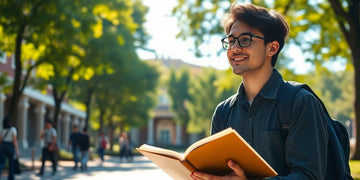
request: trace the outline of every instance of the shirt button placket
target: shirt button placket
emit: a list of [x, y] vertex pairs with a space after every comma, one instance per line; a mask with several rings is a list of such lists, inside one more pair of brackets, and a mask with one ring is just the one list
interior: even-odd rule
[[250, 113], [248, 117], [249, 125], [249, 139], [248, 143], [251, 145], [252, 145], [253, 139], [253, 115]]

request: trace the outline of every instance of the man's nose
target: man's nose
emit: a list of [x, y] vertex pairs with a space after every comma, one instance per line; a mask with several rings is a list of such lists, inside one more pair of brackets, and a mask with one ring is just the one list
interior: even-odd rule
[[241, 48], [240, 44], [238, 39], [235, 39], [235, 41], [232, 47], [232, 49], [237, 49]]
[[231, 48], [232, 50], [236, 50], [238, 51], [243, 48], [240, 46], [239, 40], [236, 39], [235, 42]]

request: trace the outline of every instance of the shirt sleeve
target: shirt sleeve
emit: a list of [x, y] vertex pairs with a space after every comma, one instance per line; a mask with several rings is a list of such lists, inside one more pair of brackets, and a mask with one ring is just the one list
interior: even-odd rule
[[12, 127], [11, 130], [13, 135], [17, 136], [17, 131], [15, 127]]
[[57, 133], [55, 129], [53, 127], [52, 129], [52, 136], [55, 136], [56, 138], [57, 134]]
[[214, 134], [220, 131], [221, 131], [220, 123], [221, 119], [220, 117], [219, 119], [219, 115], [222, 108], [224, 108], [224, 104], [223, 102], [221, 103], [216, 107], [212, 117], [212, 121], [211, 126], [210, 134]]
[[283, 179], [300, 180], [315, 179], [320, 180], [325, 179], [327, 159], [327, 144], [328, 140], [327, 123], [327, 117], [319, 101], [310, 93], [305, 90], [301, 90], [296, 97], [292, 112], [291, 123], [288, 131], [288, 135], [285, 141], [285, 159], [290, 171], [287, 176], [278, 176], [269, 179]]

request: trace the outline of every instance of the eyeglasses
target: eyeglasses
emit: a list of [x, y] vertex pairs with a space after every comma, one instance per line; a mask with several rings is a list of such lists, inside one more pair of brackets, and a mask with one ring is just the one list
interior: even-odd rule
[[237, 37], [235, 37], [232, 35], [229, 36], [222, 39], [221, 40], [223, 48], [226, 50], [233, 48], [234, 44], [235, 46], [235, 41], [237, 40], [239, 46], [243, 48], [245, 47], [249, 47], [250, 46], [252, 42], [252, 38], [256, 38], [265, 40], [265, 38], [263, 37], [257, 36], [249, 32], [245, 32], [247, 33], [243, 33]]

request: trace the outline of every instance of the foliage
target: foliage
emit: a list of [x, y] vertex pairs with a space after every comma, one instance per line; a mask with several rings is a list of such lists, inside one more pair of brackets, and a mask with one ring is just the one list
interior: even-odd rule
[[[301, 48], [303, 56], [317, 68], [324, 66], [328, 62], [337, 62], [345, 66], [354, 65], [355, 98], [354, 103], [355, 111], [355, 122], [360, 121], [360, 102], [359, 98], [360, 86], [360, 25], [360, 0], [347, 0], [341, 1], [337, 0], [317, 1], [309, 1], [279, 0], [273, 1], [255, 0], [251, 0], [250, 3], [274, 9], [287, 16], [287, 20], [290, 25], [290, 37], [289, 41]], [[173, 15], [179, 18], [179, 26], [181, 30], [178, 36], [184, 39], [190, 37], [194, 38], [194, 44], [196, 48], [196, 55], [201, 56], [200, 45], [208, 42], [211, 36], [220, 35], [224, 36], [220, 21], [222, 15], [229, 10], [232, 0], [228, 1], [215, 0], [215, 1], [204, 0], [190, 1], [178, 0], [178, 4], [173, 10]], [[357, 143], [354, 158], [360, 159], [360, 143]], [[360, 129], [360, 123], [356, 123], [356, 129]], [[360, 136], [360, 131], [356, 131], [358, 136]], [[288, 58], [283, 58], [279, 60], [288, 60]]]
[[188, 132], [193, 133], [202, 133], [209, 134], [212, 116], [215, 108], [218, 103], [236, 92], [236, 86], [228, 85], [233, 83], [226, 83], [235, 76], [230, 77], [227, 71], [217, 71], [211, 68], [206, 68], [202, 74], [192, 80], [190, 91], [191, 99], [188, 104], [188, 108], [190, 115], [190, 121], [187, 128]]
[[360, 178], [360, 161], [356, 160], [351, 160], [349, 164], [350, 164], [350, 168], [352, 177], [356, 180], [359, 180]]
[[189, 115], [188, 108], [186, 107], [188, 102], [191, 101], [191, 97], [189, 93], [190, 77], [191, 77], [189, 71], [189, 70], [182, 68], [177, 74], [175, 70], [176, 69], [171, 69], [170, 76], [168, 83], [168, 92], [170, 96], [172, 101], [171, 106], [173, 111], [176, 112], [176, 120], [177, 122], [186, 126], [189, 120]]
[[315, 72], [310, 72], [304, 81], [311, 85], [312, 88], [323, 101], [329, 112], [332, 117], [344, 123], [346, 120], [350, 120], [354, 119], [353, 101], [354, 97], [354, 83], [353, 70], [349, 69], [345, 71], [331, 72], [325, 68], [318, 67]]
[[[337, 22], [337, 18], [330, 4], [325, 1], [297, 1], [283, 0], [273, 1], [253, 0], [249, 1], [254, 4], [272, 8], [286, 15], [291, 29], [290, 34], [291, 42], [296, 44], [305, 52], [304, 54], [308, 61], [321, 62], [332, 60], [348, 60], [348, 63], [351, 63], [349, 46], [345, 40]], [[201, 56], [202, 54], [199, 48], [202, 44], [206, 44], [210, 36], [219, 35], [224, 36], [224, 32], [220, 22], [223, 14], [228, 12], [232, 1], [222, 1], [218, 0], [214, 1], [205, 0], [189, 1], [178, 0], [178, 5], [173, 10], [173, 15], [179, 18], [179, 26], [181, 30], [177, 36], [184, 39], [191, 37], [195, 38], [193, 46], [197, 48], [196, 55]], [[329, 46], [335, 44], [337, 46]]]

